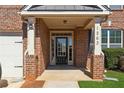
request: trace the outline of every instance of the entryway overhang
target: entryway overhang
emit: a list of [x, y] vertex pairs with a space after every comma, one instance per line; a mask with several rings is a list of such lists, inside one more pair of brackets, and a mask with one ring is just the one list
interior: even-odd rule
[[24, 6], [21, 10], [20, 12], [19, 12], [23, 19], [28, 19], [29, 17], [38, 18], [42, 18], [50, 30], [51, 29], [73, 29], [79, 27], [83, 28], [84, 29], [91, 29], [95, 22], [94, 20], [97, 18], [101, 18], [102, 21], [104, 21], [106, 20], [108, 15], [111, 13], [109, 8], [107, 6], [99, 5], [31, 5], [29, 6]]
[[[95, 36], [94, 41], [96, 44], [97, 45], [98, 45], [97, 48], [94, 48], [95, 53], [96, 55], [100, 55], [101, 51], [101, 42], [100, 37], [101, 39], [101, 23], [107, 20], [108, 15], [111, 13], [109, 8], [107, 6], [103, 5], [31, 5], [27, 6], [24, 6], [19, 13], [22, 17], [23, 21], [26, 21], [28, 25], [27, 26], [27, 35], [29, 35], [28, 41], [28, 50], [30, 54], [34, 54], [34, 39], [35, 33], [34, 35], [36, 20], [37, 19], [39, 18], [43, 20], [46, 25], [47, 25], [48, 29], [73, 29], [73, 30], [77, 28], [81, 28], [85, 30], [94, 30], [95, 32]], [[98, 37], [98, 34], [97, 30], [99, 31], [99, 35]], [[98, 42], [98, 41], [100, 42], [99, 44], [97, 44]], [[100, 40], [97, 40], [98, 38], [99, 37], [99, 39]]]

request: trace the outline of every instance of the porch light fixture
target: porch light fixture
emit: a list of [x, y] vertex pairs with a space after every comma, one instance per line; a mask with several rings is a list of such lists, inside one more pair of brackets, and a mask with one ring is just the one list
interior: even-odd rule
[[67, 22], [67, 20], [63, 20], [63, 23], [66, 24]]
[[109, 20], [107, 22], [109, 27], [110, 25], [111, 27], [112, 22], [113, 21]]
[[29, 29], [32, 30], [33, 28], [33, 24], [29, 23]]

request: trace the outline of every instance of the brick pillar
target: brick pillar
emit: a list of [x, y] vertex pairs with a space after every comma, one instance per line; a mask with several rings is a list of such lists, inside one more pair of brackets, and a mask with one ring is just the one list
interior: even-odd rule
[[37, 66], [36, 57], [33, 55], [28, 55], [24, 56], [26, 57], [25, 63], [26, 61], [25, 65], [26, 64], [25, 68], [26, 66], [25, 79], [28, 80], [35, 80], [37, 77]]
[[100, 80], [103, 79], [104, 69], [104, 56], [102, 55], [92, 55], [92, 60], [91, 64], [92, 62], [91, 67], [91, 71], [92, 75], [91, 75], [93, 79], [99, 80], [100, 78]]
[[25, 61], [24, 60], [25, 64], [25, 79], [28, 80], [35, 80], [37, 76], [37, 62], [38, 64], [35, 51], [35, 18], [31, 17], [28, 18], [27, 31], [27, 48], [24, 53]]
[[93, 37], [94, 43], [93, 51], [92, 60], [91, 67], [91, 71], [92, 75], [91, 73], [93, 79], [103, 79], [104, 64], [104, 55], [102, 54], [101, 43], [101, 18], [96, 18], [95, 21], [94, 30], [93, 28], [94, 33], [94, 37], [93, 35], [94, 39]]

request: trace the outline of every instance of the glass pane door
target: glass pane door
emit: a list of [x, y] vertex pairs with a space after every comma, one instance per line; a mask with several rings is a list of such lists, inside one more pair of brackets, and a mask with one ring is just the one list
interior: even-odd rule
[[68, 56], [67, 58], [68, 53], [67, 49], [68, 51], [67, 46], [67, 38], [65, 37], [56, 37], [56, 64], [67, 64], [67, 60]]

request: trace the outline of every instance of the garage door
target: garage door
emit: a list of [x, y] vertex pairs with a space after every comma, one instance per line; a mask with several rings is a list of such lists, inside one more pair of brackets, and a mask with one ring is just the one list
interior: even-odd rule
[[22, 53], [23, 49], [22, 51], [22, 37], [21, 33], [0, 33], [0, 61], [2, 68], [2, 78], [14, 77], [18, 77], [19, 78], [23, 76], [23, 62], [22, 55], [23, 57]]

